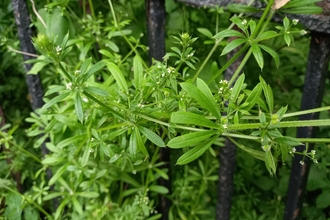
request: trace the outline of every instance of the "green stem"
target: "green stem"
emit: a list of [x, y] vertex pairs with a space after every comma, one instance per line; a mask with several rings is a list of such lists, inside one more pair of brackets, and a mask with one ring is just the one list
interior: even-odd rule
[[223, 134], [222, 132], [222, 136], [229, 137], [239, 138], [253, 140], [257, 141], [260, 140], [260, 137], [257, 137], [248, 135], [238, 134], [232, 133], [228, 133], [224, 132]]
[[254, 40], [254, 39], [259, 33], [264, 23], [265, 18], [268, 14], [274, 2], [274, 0], [270, 0], [267, 5], [267, 6], [258, 22], [257, 26], [254, 32], [251, 34], [250, 39], [253, 40]]
[[326, 126], [330, 126], [330, 119], [324, 119], [320, 120], [313, 120], [295, 121], [285, 121], [280, 123], [280, 127], [313, 127]]
[[[229, 61], [213, 76], [211, 80], [208, 81], [208, 85], [209, 84], [214, 80], [222, 73], [237, 59], [238, 59], [241, 54], [249, 47], [249, 44], [245, 44]], [[196, 77], [192, 78], [195, 79], [195, 78]]]
[[228, 83], [229, 88], [236, 80], [236, 79], [242, 70], [246, 63], [250, 57], [252, 53], [252, 49], [251, 47], [244, 57], [239, 66], [233, 75]]
[[308, 114], [319, 112], [326, 111], [330, 110], [330, 106], [328, 106], [324, 107], [317, 108], [306, 110], [290, 113], [284, 114], [283, 118], [291, 117], [296, 116]]
[[111, 12], [113, 16], [114, 23], [115, 27], [119, 28], [118, 27], [118, 26], [117, 22], [116, 17], [112, 3], [112, 2], [113, 1], [109, 0], [108, 1], [110, 8]]
[[297, 138], [297, 140], [303, 143], [330, 143], [330, 138]]
[[92, 0], [88, 0], [91, 12], [93, 19], [95, 19], [95, 14], [93, 6], [93, 4]]
[[[195, 75], [192, 79], [195, 81], [207, 63], [211, 57], [218, 46], [219, 44], [224, 38], [221, 38], [216, 40], [215, 44], [211, 50], [208, 54], [206, 58], [203, 62], [202, 64], [197, 71]], [[233, 22], [227, 29], [228, 30], [232, 29], [235, 25]], [[249, 7], [255, 1], [253, 0], [251, 0], [248, 5]], [[240, 17], [241, 17], [245, 14], [243, 13], [241, 13], [237, 16]], [[218, 24], [217, 22], [216, 31], [217, 33], [218, 28]], [[218, 19], [218, 15], [217, 13], [217, 17]], [[215, 79], [210, 80], [212, 81]], [[218, 23], [218, 20], [217, 21]]]
[[83, 91], [83, 93], [84, 95], [92, 100], [101, 106], [105, 107], [108, 110], [113, 114], [124, 120], [125, 120], [124, 114], [123, 116], [121, 113], [120, 113], [116, 111], [99, 100], [87, 92], [85, 91]]

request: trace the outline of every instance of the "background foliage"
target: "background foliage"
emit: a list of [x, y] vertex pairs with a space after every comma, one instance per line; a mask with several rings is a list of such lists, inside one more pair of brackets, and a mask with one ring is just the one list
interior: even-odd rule
[[[117, 119], [115, 126], [108, 117], [112, 111], [103, 106], [84, 100], [87, 96], [72, 95], [72, 99], [67, 98], [64, 103], [55, 103], [51, 110], [40, 111], [41, 117], [31, 112], [25, 81], [21, 56], [8, 48], [19, 49], [10, 0], [0, 1], [0, 57], [2, 61], [0, 71], [0, 102], [5, 114], [6, 122], [11, 124], [7, 137], [1, 130], [2, 140], [13, 135], [9, 143], [11, 151], [2, 151], [0, 164], [2, 205], [0, 213], [3, 219], [39, 219], [42, 215], [54, 214], [55, 218], [70, 219], [159, 219], [156, 209], [159, 194], [167, 194], [168, 190], [156, 183], [159, 178], [172, 178], [172, 194], [168, 196], [173, 203], [170, 212], [170, 219], [214, 219], [216, 202], [218, 159], [219, 149], [215, 147], [193, 162], [182, 166], [174, 165], [184, 150], [171, 150], [172, 174], [162, 167], [162, 163], [157, 161], [159, 140], [145, 142], [151, 159], [148, 161], [142, 153], [133, 158], [124, 146], [130, 145], [132, 135], [139, 141], [139, 133], [130, 125]], [[65, 69], [69, 69], [73, 77], [76, 73], [93, 72], [82, 67], [92, 61], [96, 78], [83, 82], [90, 87], [89, 92], [102, 100], [105, 94], [115, 98], [118, 102], [109, 104], [120, 107], [129, 98], [124, 94], [117, 94], [114, 79], [108, 72], [119, 72], [114, 66], [106, 66], [110, 71], [95, 71], [106, 67], [100, 60], [110, 61], [119, 66], [123, 76], [127, 79], [135, 79], [133, 68], [146, 68], [147, 46], [144, 2], [139, 0], [119, 0], [113, 2], [120, 33], [113, 20], [113, 15], [106, 1], [100, 1], [88, 7], [79, 6], [78, 1], [36, 1], [36, 6], [50, 28], [46, 30], [31, 10], [33, 29], [46, 37], [36, 37], [34, 41], [43, 55], [48, 53], [49, 58], [42, 57], [30, 73], [40, 73], [48, 101], [55, 97], [54, 93], [74, 86], [63, 77], [65, 71], [59, 71], [55, 63], [62, 59], [56, 52], [65, 53], [55, 47], [61, 44], [62, 51], [66, 48], [62, 41], [69, 30], [70, 36], [66, 44], [73, 48], [65, 57]], [[282, 219], [290, 169], [290, 158], [284, 167], [281, 164], [275, 177], [270, 177], [264, 163], [238, 150], [235, 180], [232, 219]], [[288, 104], [288, 112], [299, 110], [303, 87], [309, 40], [308, 36], [298, 36], [289, 48], [283, 39], [277, 38], [266, 43], [278, 52], [281, 61], [279, 70], [270, 56], [264, 54], [264, 67], [262, 72], [255, 61], [251, 58], [244, 68], [248, 90], [259, 82], [259, 74], [271, 85], [278, 109]], [[212, 47], [213, 39], [209, 37], [228, 27], [231, 14], [220, 9], [195, 9], [173, 1], [167, 0], [166, 46], [168, 52], [176, 45], [173, 36], [187, 32], [198, 38], [193, 45], [195, 52], [194, 57], [203, 60]], [[303, 219], [326, 219], [330, 218], [329, 189], [329, 144], [318, 144], [316, 148], [318, 164], [312, 164], [304, 207]], [[199, 76], [206, 81], [226, 62], [226, 58], [219, 55], [224, 47], [223, 42]], [[175, 66], [175, 59], [169, 59], [167, 63], [158, 63], [149, 70], [151, 81], [147, 88], [157, 87], [157, 80], [168, 66]], [[20, 172], [20, 184], [24, 190], [23, 195], [17, 194], [11, 176], [12, 171]], [[46, 146], [52, 153], [44, 159], [40, 152], [40, 145], [47, 137], [53, 141]], [[131, 104], [137, 109], [142, 107], [153, 109], [157, 107], [133, 98]], [[195, 75], [195, 70], [181, 68], [182, 75], [177, 78], [182, 81], [187, 77]], [[329, 137], [330, 131], [328, 127], [321, 127], [317, 137]], [[323, 106], [329, 106], [329, 80], [327, 82]], [[162, 94], [153, 93], [152, 97], [162, 108]], [[283, 129], [283, 134], [295, 137], [295, 129]], [[141, 129], [148, 121], [139, 121], [141, 133], [152, 135], [148, 130]], [[162, 129], [161, 125], [147, 126], [150, 131], [156, 132]], [[52, 169], [53, 175], [52, 179], [47, 180], [47, 169]], [[329, 119], [329, 112], [322, 112], [321, 119]], [[57, 33], [59, 37], [53, 42], [47, 40], [54, 38], [53, 33]], [[164, 93], [172, 88], [170, 84], [165, 86]], [[158, 132], [161, 137], [174, 135]], [[82, 113], [79, 105], [88, 110]], [[134, 55], [138, 50], [141, 60]], [[124, 82], [120, 89], [126, 91]], [[202, 63], [196, 62], [196, 70]], [[140, 82], [132, 82], [136, 88]], [[8, 158], [12, 160], [11, 164], [6, 163]], [[102, 85], [96, 89], [96, 82]], [[135, 135], [125, 134], [127, 130]], [[59, 205], [56, 210], [53, 203]], [[179, 97], [172, 97], [175, 102]], [[117, 143], [111, 142], [116, 137]], [[53, 50], [54, 56], [48, 52]], [[135, 93], [134, 98], [140, 95]]]

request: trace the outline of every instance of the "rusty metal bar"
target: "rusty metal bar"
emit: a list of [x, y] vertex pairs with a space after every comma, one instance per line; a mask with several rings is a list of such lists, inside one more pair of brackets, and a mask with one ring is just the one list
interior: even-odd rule
[[[306, 73], [305, 83], [301, 106], [301, 110], [305, 110], [320, 107], [322, 99], [325, 83], [330, 54], [330, 35], [312, 32], [311, 37], [310, 49]], [[299, 219], [301, 212], [310, 164], [310, 160], [304, 161], [304, 166], [299, 163], [303, 159], [302, 155], [297, 155], [293, 158], [292, 165], [289, 186], [287, 196], [284, 220], [294, 220]], [[317, 128], [311, 127], [303, 127], [298, 129], [297, 136], [299, 138], [315, 137]], [[318, 113], [303, 115], [298, 120], [308, 120], [315, 119], [319, 117]], [[304, 145], [296, 147], [298, 152], [303, 152], [305, 149]], [[309, 150], [312, 149], [313, 145], [309, 145]]]
[[[145, 0], [146, 7], [148, 36], [149, 56], [149, 64], [152, 65], [152, 61], [153, 59], [161, 61], [165, 54], [165, 21], [166, 17], [165, 4], [165, 0]], [[158, 184], [168, 188], [171, 194], [171, 180], [170, 157], [170, 150], [166, 148], [160, 148], [159, 153], [159, 160], [166, 163], [162, 168], [168, 169], [169, 180], [166, 180], [162, 178], [158, 179]], [[162, 215], [162, 220], [168, 220], [169, 218], [168, 214], [171, 206], [171, 202], [167, 197], [163, 195], [159, 195], [159, 203], [157, 209]]]

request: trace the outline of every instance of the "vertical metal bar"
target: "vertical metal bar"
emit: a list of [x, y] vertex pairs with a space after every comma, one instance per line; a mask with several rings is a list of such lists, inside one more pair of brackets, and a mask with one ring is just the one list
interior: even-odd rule
[[[305, 83], [301, 106], [301, 110], [311, 109], [320, 106], [322, 99], [330, 54], [330, 35], [315, 32], [311, 32], [311, 38], [310, 49], [306, 73]], [[300, 218], [302, 206], [310, 165], [310, 160], [304, 161], [304, 166], [299, 163], [303, 159], [302, 155], [295, 155], [292, 162], [292, 166], [288, 190], [285, 211], [284, 216], [284, 220], [295, 220]], [[302, 138], [315, 137], [317, 129], [310, 127], [303, 127], [298, 129], [297, 137]], [[298, 120], [307, 120], [319, 118], [319, 113], [314, 113], [312, 114], [302, 115]], [[303, 146], [296, 147], [298, 152], [303, 152], [306, 148]], [[313, 145], [308, 148], [311, 149]]]
[[[230, 220], [230, 212], [232, 203], [232, 199], [234, 180], [234, 172], [236, 161], [236, 145], [232, 143], [229, 139], [226, 138], [225, 143], [225, 147], [220, 148], [220, 152], [219, 159], [220, 167], [218, 173], [219, 178], [218, 185], [218, 198], [216, 210], [216, 220]], [[225, 79], [229, 81], [230, 80], [240, 64], [242, 59], [242, 56], [234, 62], [225, 72]], [[227, 60], [231, 59], [237, 52], [241, 48], [239, 47], [234, 50], [227, 55]], [[234, 38], [230, 38], [229, 41], [236, 39]]]
[[[146, 0], [147, 28], [148, 34], [149, 56], [149, 64], [152, 65], [152, 61], [153, 59], [161, 61], [165, 54], [165, 7], [165, 0]], [[170, 152], [170, 150], [165, 148], [161, 148], [159, 152], [159, 160], [166, 163], [163, 167], [169, 169], [169, 181], [162, 178], [159, 179], [158, 184], [162, 185], [169, 189], [169, 192], [171, 192]], [[171, 202], [168, 198], [163, 195], [159, 195], [159, 203], [157, 209], [162, 215], [162, 220], [168, 220], [168, 213], [171, 206]]]
[[[26, 1], [24, 0], [12, 0], [12, 4], [18, 33], [18, 37], [20, 42], [21, 51], [32, 54], [36, 54], [36, 51], [32, 43], [32, 31], [30, 27], [30, 23], [29, 14]], [[26, 74], [26, 81], [28, 88], [29, 93], [31, 97], [33, 110], [35, 110], [42, 107], [44, 104], [43, 98], [44, 94], [42, 86], [41, 80], [38, 74], [34, 75], [35, 74]], [[46, 155], [49, 151], [46, 147], [44, 142], [41, 146], [42, 155]], [[32, 64], [28, 63], [24, 63], [24, 66], [26, 73], [32, 68]], [[49, 169], [46, 170], [48, 181], [52, 176], [52, 171]], [[30, 56], [25, 54], [24, 53], [23, 58], [25, 61], [34, 58]], [[55, 211], [58, 204], [57, 203], [57, 199], [53, 199], [54, 207]]]
[[165, 12], [165, 0], [146, 0], [147, 25], [148, 36], [149, 54], [149, 63], [151, 64], [153, 58], [160, 61], [163, 57], [165, 54]]

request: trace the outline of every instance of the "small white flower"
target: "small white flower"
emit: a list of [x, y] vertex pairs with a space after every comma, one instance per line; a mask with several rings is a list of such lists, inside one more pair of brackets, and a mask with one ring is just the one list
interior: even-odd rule
[[293, 154], [295, 151], [296, 153], [296, 148], [294, 146], [292, 149]]
[[298, 19], [293, 19], [292, 21], [293, 25], [297, 25], [299, 21]]
[[302, 31], [301, 29], [300, 34], [303, 35], [307, 34], [307, 31], [303, 30]]
[[72, 90], [72, 82], [70, 82], [66, 84], [66, 89], [71, 90]]
[[80, 70], [76, 70], [75, 73], [75, 75], [78, 75], [81, 71]]
[[60, 46], [57, 46], [55, 49], [58, 54], [62, 49]]
[[303, 165], [304, 165], [304, 161], [300, 161], [300, 164]]
[[247, 24], [247, 20], [245, 18], [242, 22], [242, 25], [246, 25]]
[[227, 127], [227, 124], [224, 124], [223, 127], [225, 129], [227, 129], [228, 125]]
[[313, 163], [317, 163], [319, 162], [315, 159], [313, 159]]
[[315, 150], [311, 150], [311, 154], [314, 155], [315, 155], [316, 151]]

